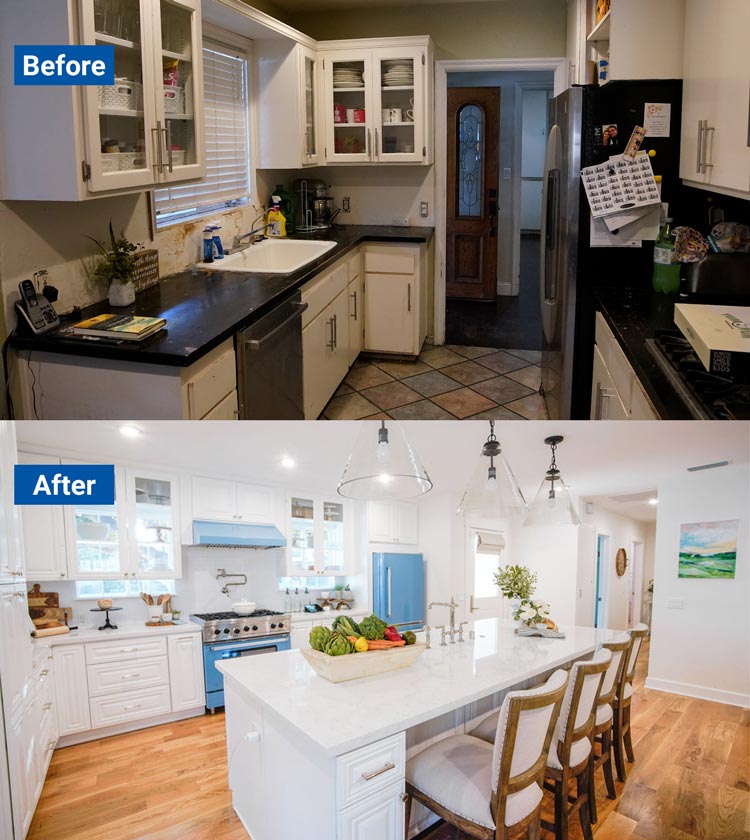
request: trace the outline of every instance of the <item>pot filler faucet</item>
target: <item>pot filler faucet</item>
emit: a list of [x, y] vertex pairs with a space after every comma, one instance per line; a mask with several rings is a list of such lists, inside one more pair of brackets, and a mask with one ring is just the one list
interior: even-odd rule
[[242, 578], [242, 581], [230, 581], [224, 584], [221, 590], [224, 595], [229, 595], [229, 586], [242, 586], [247, 584], [247, 576], [242, 573], [227, 573], [224, 568], [221, 568], [217, 570], [216, 580], [231, 577], [237, 577]]

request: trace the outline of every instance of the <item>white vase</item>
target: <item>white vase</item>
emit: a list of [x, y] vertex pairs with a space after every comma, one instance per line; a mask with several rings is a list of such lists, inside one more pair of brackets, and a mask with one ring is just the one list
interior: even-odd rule
[[123, 282], [117, 281], [112, 281], [109, 287], [108, 300], [110, 305], [114, 307], [123, 307], [128, 306], [135, 301], [135, 289], [132, 281]]
[[517, 611], [521, 604], [521, 598], [510, 599], [510, 617], [514, 620], [516, 628], [522, 626], [522, 621], [513, 619], [515, 612]]

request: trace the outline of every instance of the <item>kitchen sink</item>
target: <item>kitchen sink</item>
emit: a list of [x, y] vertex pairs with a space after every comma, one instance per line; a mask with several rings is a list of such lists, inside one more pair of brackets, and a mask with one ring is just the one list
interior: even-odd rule
[[317, 259], [335, 247], [337, 243], [333, 241], [276, 239], [267, 239], [211, 263], [200, 263], [199, 267], [215, 270], [284, 275], [292, 273]]

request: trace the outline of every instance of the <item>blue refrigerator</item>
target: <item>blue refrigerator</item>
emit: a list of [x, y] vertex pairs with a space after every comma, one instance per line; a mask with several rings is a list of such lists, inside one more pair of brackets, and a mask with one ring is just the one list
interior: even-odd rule
[[421, 554], [373, 553], [373, 609], [375, 614], [390, 624], [398, 625], [400, 630], [413, 629], [421, 629], [425, 622], [424, 558]]

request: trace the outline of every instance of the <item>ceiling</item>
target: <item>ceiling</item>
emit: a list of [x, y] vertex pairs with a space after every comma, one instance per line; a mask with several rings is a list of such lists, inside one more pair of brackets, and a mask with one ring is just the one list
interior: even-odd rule
[[[403, 0], [273, 0], [274, 4], [283, 10], [289, 12], [311, 12], [323, 10], [349, 11], [354, 10], [367, 10], [375, 8], [403, 6]], [[502, 2], [506, 0], [410, 0], [409, 6], [433, 6], [438, 5], [471, 3], [476, 2]]]
[[[115, 460], [232, 476], [255, 482], [280, 484], [286, 487], [333, 492], [359, 432], [376, 435], [377, 425], [371, 421], [203, 423], [145, 421], [137, 423], [144, 433], [137, 439], [127, 439], [119, 433], [120, 422], [21, 421], [16, 423], [18, 441], [107, 462]], [[750, 444], [750, 423], [675, 422], [644, 423], [632, 422], [510, 422], [498, 423], [495, 428], [506, 457], [527, 499], [533, 498], [549, 463], [549, 450], [542, 441], [550, 434], [563, 434], [565, 439], [558, 449], [558, 465], [575, 495], [582, 497], [606, 497], [653, 491], [663, 479], [693, 466], [722, 460], [748, 464]], [[460, 492], [468, 481], [490, 426], [484, 422], [445, 422], [426, 421], [402, 423], [434, 483], [435, 492]], [[604, 503], [629, 516], [644, 501], [612, 502]], [[284, 469], [279, 463], [285, 455], [297, 461], [294, 469]]]
[[587, 497], [587, 501], [593, 502], [596, 507], [600, 507], [617, 514], [640, 521], [655, 522], [657, 513], [657, 504], [650, 504], [649, 500], [658, 500], [658, 492], [655, 488], [636, 493], [620, 494], [609, 496], [601, 496]]

